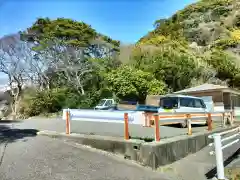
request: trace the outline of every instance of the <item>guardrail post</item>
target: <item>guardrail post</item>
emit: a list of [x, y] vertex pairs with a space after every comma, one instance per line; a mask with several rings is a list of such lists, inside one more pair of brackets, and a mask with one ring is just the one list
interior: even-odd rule
[[191, 114], [186, 114], [187, 121], [188, 135], [192, 135], [192, 131], [191, 120]]
[[159, 120], [160, 120], [159, 115], [154, 115], [155, 125], [155, 141], [160, 141], [160, 133]]
[[221, 135], [217, 134], [214, 134], [213, 139], [214, 137], [214, 144], [215, 148], [216, 160], [217, 172], [217, 176], [218, 180], [225, 180], [224, 171], [223, 156], [222, 148], [221, 139]]
[[188, 135], [192, 135], [192, 131], [191, 120], [189, 118], [187, 121], [188, 131]]
[[208, 131], [212, 131], [212, 118], [211, 113], [208, 113], [208, 117], [207, 121], [208, 127]]
[[233, 109], [230, 113], [231, 117], [230, 118], [230, 124], [232, 127], [234, 119], [234, 114]]
[[70, 133], [70, 120], [71, 116], [70, 111], [71, 110], [67, 109], [66, 114], [66, 134], [69, 135]]
[[124, 113], [124, 138], [125, 140], [129, 140], [129, 120], [128, 113]]
[[225, 114], [226, 116], [225, 112], [223, 113], [222, 114], [222, 127], [225, 127], [225, 123], [226, 125], [225, 120]]
[[147, 113], [143, 113], [144, 119], [144, 123], [143, 127], [150, 127], [150, 123], [149, 114]]

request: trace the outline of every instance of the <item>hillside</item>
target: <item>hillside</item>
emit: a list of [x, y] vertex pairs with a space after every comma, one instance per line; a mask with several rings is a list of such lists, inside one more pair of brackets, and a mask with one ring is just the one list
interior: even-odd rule
[[198, 46], [213, 46], [225, 49], [230, 48], [235, 48], [240, 40], [240, 0], [202, 0], [198, 2], [193, 4], [192, 4], [181, 10], [175, 13], [171, 18], [167, 19], [161, 19], [157, 20], [154, 24], [155, 28], [154, 31], [150, 32], [144, 37], [140, 39], [140, 42], [147, 43], [150, 41], [154, 44], [153, 40], [168, 39], [168, 38], [182, 41], [185, 40], [190, 43], [197, 43]]
[[240, 0], [201, 0], [196, 3], [192, 4], [177, 12], [169, 18], [156, 20], [154, 24], [155, 28], [152, 32], [150, 32], [145, 36], [141, 38], [137, 44], [142, 45], [149, 45], [160, 46], [158, 47], [175, 44], [176, 50], [180, 48], [184, 51], [201, 57], [199, 61], [207, 64], [206, 67], [212, 67], [217, 71], [216, 77], [227, 82], [230, 86], [239, 87], [240, 67]]

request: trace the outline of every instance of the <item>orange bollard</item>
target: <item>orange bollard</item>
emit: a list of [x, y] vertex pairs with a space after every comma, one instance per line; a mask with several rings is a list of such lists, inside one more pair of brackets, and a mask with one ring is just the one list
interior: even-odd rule
[[66, 134], [70, 135], [68, 134], [70, 134], [70, 113], [69, 108], [66, 112]]
[[159, 115], [155, 115], [154, 117], [155, 123], [155, 141], [158, 141], [159, 143], [160, 139], [160, 131], [159, 122], [160, 118], [159, 120]]
[[129, 140], [129, 127], [128, 122], [129, 124], [128, 119], [128, 113], [124, 113], [124, 136], [125, 140]]
[[191, 114], [186, 114], [187, 121], [188, 135], [192, 135], [192, 131], [191, 120]]
[[208, 113], [208, 121], [207, 119], [208, 127], [208, 131], [212, 131], [212, 118], [211, 113]]

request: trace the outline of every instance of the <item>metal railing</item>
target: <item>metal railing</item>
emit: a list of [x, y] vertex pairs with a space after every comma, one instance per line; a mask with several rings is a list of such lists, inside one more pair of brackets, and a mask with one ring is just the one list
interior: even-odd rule
[[[227, 144], [223, 145], [223, 142], [229, 141], [233, 139], [238, 137], [240, 134], [240, 125], [239, 127], [226, 131], [219, 133], [215, 133], [211, 135], [209, 135], [209, 139], [210, 138], [214, 140], [214, 142], [209, 144], [209, 146], [214, 146], [215, 151], [211, 151], [210, 154], [211, 155], [215, 155], [216, 157], [217, 176], [218, 179], [221, 180], [225, 180], [224, 170], [224, 166], [223, 151], [225, 149], [228, 147], [232, 146], [234, 144], [239, 142], [239, 138], [232, 141]], [[227, 135], [231, 133], [233, 133], [234, 134], [227, 137], [223, 138], [222, 137], [223, 135]]]
[[[224, 117], [229, 116], [230, 118], [231, 126], [233, 123], [233, 115], [232, 111], [223, 111], [221, 112], [207, 112], [209, 113], [203, 112], [178, 112], [170, 113], [166, 112], [158, 113], [153, 113], [151, 114], [151, 118], [147, 118], [148, 123], [146, 124], [150, 124], [149, 121], [153, 121], [154, 125], [152, 126], [147, 126], [150, 127], [154, 127], [155, 133], [155, 141], [160, 141], [160, 125], [164, 125], [176, 123], [180, 123], [186, 121], [187, 125], [188, 135], [192, 135], [192, 125], [195, 124], [202, 124], [207, 122], [208, 127], [207, 131], [212, 131], [213, 127], [212, 128], [213, 122], [212, 118], [215, 117], [222, 117], [222, 124], [224, 127], [226, 122]], [[66, 126], [66, 134], [71, 134], [71, 121], [73, 114], [72, 114], [70, 109], [67, 109], [65, 114]], [[129, 117], [128, 113], [124, 113], [124, 118], [123, 116], [124, 122], [124, 139], [127, 140], [129, 139]], [[145, 120], [146, 122], [146, 117]]]

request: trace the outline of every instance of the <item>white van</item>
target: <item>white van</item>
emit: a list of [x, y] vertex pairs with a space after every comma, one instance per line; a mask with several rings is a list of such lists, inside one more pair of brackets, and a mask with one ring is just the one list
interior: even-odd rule
[[[197, 112], [201, 113], [208, 112], [208, 109], [202, 98], [198, 97], [181, 95], [171, 95], [171, 94], [160, 98], [160, 100], [159, 104], [160, 108], [158, 110], [159, 113], [164, 112]], [[184, 121], [181, 125], [182, 127], [186, 127], [187, 125], [187, 121]]]
[[114, 99], [101, 99], [100, 101], [94, 109], [97, 110], [105, 110], [112, 109], [110, 108], [116, 109], [116, 101], [115, 103]]

